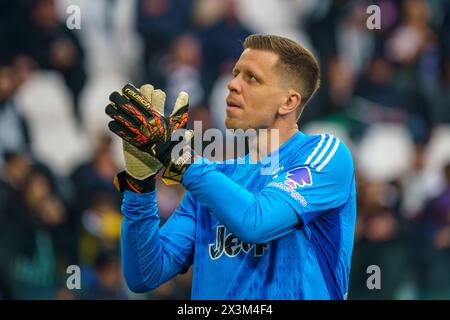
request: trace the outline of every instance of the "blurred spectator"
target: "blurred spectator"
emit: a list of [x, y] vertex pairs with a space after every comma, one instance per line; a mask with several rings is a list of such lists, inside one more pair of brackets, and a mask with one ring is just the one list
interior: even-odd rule
[[69, 247], [72, 233], [67, 231], [64, 225], [67, 218], [67, 214], [64, 204], [55, 191], [50, 179], [45, 172], [35, 166], [31, 168], [31, 163], [26, 158], [19, 155], [11, 157], [8, 161], [6, 167], [6, 186], [12, 195], [16, 195], [16, 202], [9, 206], [8, 210], [13, 210], [8, 212], [11, 216], [7, 225], [2, 225], [1, 240], [2, 244], [0, 269], [8, 275], [7, 279], [13, 299], [51, 299], [55, 297], [56, 291], [65, 274], [65, 269], [73, 260], [72, 251]]
[[426, 50], [427, 45], [436, 40], [434, 34], [429, 25], [430, 13], [430, 9], [425, 0], [411, 0], [409, 1], [402, 1], [401, 21], [399, 26], [393, 30], [392, 36], [388, 39], [386, 48], [388, 55], [391, 60], [404, 65], [412, 64], [419, 59], [421, 54]]
[[19, 76], [28, 77], [21, 72], [19, 67], [5, 65], [0, 67], [0, 166], [3, 162], [5, 153], [10, 152], [22, 152], [27, 151], [30, 147], [30, 136], [27, 122], [18, 109], [16, 103], [13, 98], [15, 93], [24, 80]]
[[[78, 262], [82, 267], [82, 290], [75, 293], [74, 299], [125, 299], [126, 297], [123, 286], [119, 255], [120, 241], [120, 228], [122, 220], [119, 204], [119, 194], [112, 183], [114, 176], [119, 170], [113, 158], [111, 137], [107, 135], [100, 135], [91, 160], [75, 169], [71, 177], [75, 187], [75, 197], [71, 208], [76, 216], [73, 226], [77, 233], [76, 247]], [[65, 292], [61, 292], [61, 298], [66, 298]]]
[[127, 298], [126, 291], [125, 293], [123, 278], [117, 251], [102, 250], [97, 256], [93, 268], [81, 268], [82, 280], [81, 278], [82, 288], [75, 293], [78, 299], [103, 300], [122, 300]]
[[403, 102], [401, 94], [395, 84], [395, 69], [393, 65], [382, 56], [376, 56], [370, 61], [366, 72], [358, 82], [358, 84], [355, 90], [355, 95], [366, 99], [381, 106], [392, 109], [402, 110], [403, 106]]
[[[397, 182], [379, 183], [371, 181], [365, 181], [358, 175], [359, 179], [358, 196], [358, 207], [357, 238], [352, 259], [352, 264], [349, 299], [393, 299], [398, 298], [397, 294], [402, 283], [408, 274], [407, 263], [408, 254], [403, 244], [402, 223], [399, 211], [399, 205], [401, 201], [401, 191]], [[376, 265], [381, 269], [382, 290], [368, 290], [366, 283], [368, 276], [366, 270], [369, 265]]]
[[336, 37], [337, 37], [338, 54], [347, 64], [347, 68], [352, 69], [348, 72], [360, 74], [369, 60], [372, 56], [375, 49], [375, 34], [368, 29], [366, 24], [367, 18], [366, 9], [369, 4], [365, 1], [359, 1], [354, 3], [347, 13], [342, 16], [338, 28]]
[[194, 36], [186, 34], [178, 37], [174, 40], [168, 61], [167, 68], [167, 84], [166, 86], [167, 102], [169, 106], [173, 106], [180, 91], [185, 91], [189, 93], [189, 102], [192, 109], [203, 103], [204, 98], [204, 94], [201, 77], [201, 50], [199, 42]]
[[72, 95], [72, 99], [74, 115], [76, 120], [81, 123], [81, 115], [79, 105], [81, 93], [86, 81], [86, 74], [84, 58], [84, 50], [75, 32], [67, 28], [65, 24], [60, 22], [57, 15], [55, 4], [55, 0], [32, 0], [29, 10], [29, 18], [28, 23], [22, 23], [18, 32], [22, 34], [25, 54], [31, 57], [37, 64], [39, 69], [46, 69], [55, 70], [61, 73], [64, 78], [65, 83]]
[[393, 31], [391, 35], [387, 40], [385, 48], [388, 59], [395, 63], [400, 67], [397, 78], [397, 87], [401, 89], [404, 96], [404, 100], [403, 107], [409, 114], [408, 124], [416, 140], [425, 141], [429, 136], [429, 131], [431, 128], [431, 107], [432, 101], [431, 96], [436, 92], [432, 89], [437, 86], [440, 75], [439, 66], [441, 52], [438, 46], [438, 38], [432, 29], [429, 24], [431, 15], [430, 7], [425, 0], [414, 0], [410, 1], [402, 1], [402, 7], [400, 23]]
[[327, 68], [328, 62], [338, 54], [338, 48], [336, 32], [337, 31], [336, 27], [338, 24], [342, 11], [350, 1], [346, 0], [341, 1], [324, 1], [317, 5], [309, 17], [307, 17], [304, 27], [310, 38], [313, 46], [317, 52], [322, 70]]
[[179, 35], [186, 32], [190, 26], [191, 10], [193, 0], [137, 0], [137, 29], [144, 43], [144, 51], [143, 62], [145, 70], [145, 83], [151, 83], [157, 88], [164, 88], [166, 83], [164, 65], [164, 61], [174, 39]]
[[402, 208], [403, 216], [408, 219], [416, 218], [419, 214], [423, 212], [428, 201], [438, 195], [444, 187], [444, 182], [441, 175], [437, 170], [427, 167], [425, 163], [425, 158], [427, 149], [425, 145], [416, 143], [412, 169], [403, 177], [402, 182], [404, 193]]
[[5, 156], [5, 163], [1, 166], [0, 185], [0, 228], [5, 227], [12, 223], [16, 222], [20, 217], [16, 214], [20, 209], [21, 203], [21, 193], [25, 186], [26, 181], [32, 170], [32, 163], [30, 158], [26, 155], [10, 153]]
[[96, 191], [92, 196], [90, 205], [81, 213], [79, 229], [78, 231], [79, 237], [79, 257], [81, 264], [92, 267], [96, 264], [96, 260], [104, 250], [114, 252], [118, 252], [120, 244], [120, 227], [122, 220], [122, 216], [117, 201], [109, 194]]
[[112, 182], [116, 173], [120, 170], [119, 169], [113, 156], [112, 149], [112, 140], [110, 136], [106, 135], [102, 135], [97, 138], [97, 144], [92, 158], [85, 163], [79, 165], [73, 172], [71, 176], [75, 189], [75, 194], [74, 205], [77, 209], [75, 211], [80, 212], [86, 208], [91, 203], [97, 192], [104, 192], [113, 195], [113, 199], [118, 197], [116, 194], [116, 190]]
[[413, 265], [416, 272], [416, 281], [419, 289], [420, 299], [450, 299], [450, 277], [448, 271], [450, 264], [450, 163], [444, 167], [443, 171], [445, 179], [445, 186], [439, 195], [429, 200], [426, 206], [417, 220], [415, 228], [414, 246], [416, 251], [414, 256]]
[[326, 74], [327, 80], [326, 82], [328, 86], [328, 97], [326, 105], [329, 109], [328, 113], [338, 112], [344, 110], [349, 104], [353, 93], [355, 80], [354, 72], [353, 72], [346, 59], [342, 58], [331, 59], [328, 69], [328, 73]]
[[[229, 70], [228, 66], [238, 59], [241, 53], [242, 43], [246, 37], [252, 33], [239, 19], [235, 2], [237, 0], [218, 0], [222, 2], [220, 19], [210, 25], [202, 25], [198, 26], [198, 34], [202, 45], [203, 55], [203, 70], [202, 68], [203, 84], [205, 89], [206, 97], [209, 98], [213, 83], [223, 72]], [[208, 14], [206, 11], [204, 14]]]

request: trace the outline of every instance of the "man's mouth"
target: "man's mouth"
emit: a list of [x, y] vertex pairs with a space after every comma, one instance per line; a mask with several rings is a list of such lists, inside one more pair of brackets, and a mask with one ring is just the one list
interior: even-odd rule
[[227, 108], [241, 108], [241, 106], [235, 101], [231, 99], [228, 99], [226, 100]]

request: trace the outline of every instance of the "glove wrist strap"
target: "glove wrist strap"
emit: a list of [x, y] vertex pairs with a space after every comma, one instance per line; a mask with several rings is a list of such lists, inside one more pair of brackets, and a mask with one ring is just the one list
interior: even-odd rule
[[114, 184], [118, 190], [118, 191], [122, 193], [126, 190], [141, 194], [142, 193], [147, 193], [151, 192], [155, 190], [155, 176], [153, 175], [143, 180], [139, 180], [132, 177], [125, 170], [115, 176], [114, 180]]
[[163, 173], [162, 177], [162, 181], [167, 185], [180, 184], [183, 176], [188, 167], [199, 157], [189, 145], [185, 145], [183, 149], [183, 153], [180, 157], [175, 160], [171, 160], [166, 167]]

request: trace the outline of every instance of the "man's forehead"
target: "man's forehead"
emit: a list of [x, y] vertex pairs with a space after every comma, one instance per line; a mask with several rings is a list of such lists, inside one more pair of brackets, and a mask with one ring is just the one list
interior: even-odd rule
[[258, 69], [262, 71], [270, 69], [275, 65], [279, 58], [277, 54], [273, 52], [267, 50], [263, 50], [250, 48], [246, 48], [242, 53], [240, 57], [235, 66], [235, 68], [239, 69], [243, 67], [247, 67], [254, 68]]

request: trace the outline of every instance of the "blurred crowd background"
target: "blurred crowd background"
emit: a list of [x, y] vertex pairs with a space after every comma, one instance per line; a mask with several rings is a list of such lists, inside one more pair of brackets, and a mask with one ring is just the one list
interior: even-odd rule
[[[224, 128], [226, 86], [233, 65], [241, 53], [241, 42], [250, 33], [268, 33], [286, 36], [298, 41], [314, 52], [321, 64], [322, 88], [307, 107], [299, 123], [300, 129], [307, 133], [330, 132], [342, 138], [352, 151], [357, 169], [358, 216], [349, 295], [349, 299], [450, 299], [450, 0], [374, 0], [368, 1], [290, 0], [0, 0], [0, 299], [175, 299], [190, 298], [190, 270], [148, 294], [132, 294], [124, 284], [120, 263], [120, 196], [112, 186], [113, 176], [123, 168], [120, 140], [107, 131], [108, 117], [103, 113], [109, 94], [129, 81], [138, 85], [149, 83], [166, 90], [170, 105], [180, 90], [190, 92], [192, 120], [201, 120], [203, 128]], [[183, 195], [183, 188], [158, 185], [158, 202], [162, 224], [169, 217]], [[73, 263], [81, 267], [81, 290], [68, 290], [66, 268]], [[366, 24], [369, 14], [365, 10], [373, 3], [381, 8], [381, 30], [369, 30]], [[378, 265], [381, 271], [381, 290], [369, 290], [366, 285], [369, 265]], [[80, 9], [80, 29], [69, 30], [65, 22], [74, 11], [72, 5]]]

